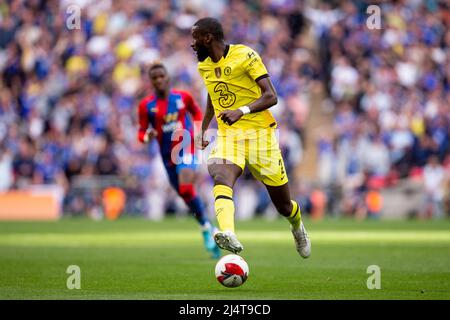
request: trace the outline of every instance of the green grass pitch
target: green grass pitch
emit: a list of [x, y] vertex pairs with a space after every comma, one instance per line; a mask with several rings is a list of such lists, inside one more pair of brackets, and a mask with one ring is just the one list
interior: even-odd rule
[[[283, 220], [268, 221], [264, 220], [237, 221], [237, 233], [245, 248], [242, 254], [249, 264], [250, 276], [242, 287], [231, 289], [222, 287], [214, 277], [215, 262], [204, 251], [199, 230], [193, 219], [168, 219], [162, 222], [153, 222], [138, 218], [124, 218], [113, 222], [71, 218], [55, 222], [0, 222], [0, 299], [257, 299], [450, 299], [450, 221], [372, 221], [326, 220], [321, 222], [305, 221], [312, 240], [312, 256], [305, 260], [297, 255], [287, 222]], [[368, 265], [378, 265], [381, 270], [381, 289], [369, 290], [366, 286]], [[65, 272], [69, 265], [78, 265], [81, 270], [81, 289], [67, 289], [66, 282], [69, 275]]]

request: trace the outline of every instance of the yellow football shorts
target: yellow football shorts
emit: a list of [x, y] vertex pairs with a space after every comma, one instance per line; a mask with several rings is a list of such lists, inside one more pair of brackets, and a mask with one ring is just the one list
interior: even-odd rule
[[208, 164], [215, 163], [233, 163], [239, 166], [243, 171], [247, 164], [250, 171], [255, 178], [265, 184], [271, 186], [281, 186], [288, 182], [288, 178], [285, 171], [284, 163], [274, 129], [260, 129], [258, 130], [246, 131], [239, 134], [217, 136], [216, 143], [209, 156], [208, 160]]

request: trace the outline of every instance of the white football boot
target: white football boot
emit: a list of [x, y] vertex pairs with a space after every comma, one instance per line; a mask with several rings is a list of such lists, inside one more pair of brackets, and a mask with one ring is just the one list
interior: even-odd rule
[[230, 251], [236, 254], [242, 251], [243, 250], [243, 246], [242, 245], [238, 240], [235, 234], [231, 231], [217, 231], [214, 235], [214, 239], [217, 245], [222, 249]]
[[304, 226], [303, 222], [302, 221], [299, 228], [295, 230], [291, 228], [291, 231], [294, 237], [295, 242], [297, 251], [303, 258], [307, 258], [310, 256], [311, 252], [311, 242], [308, 236], [308, 234]]

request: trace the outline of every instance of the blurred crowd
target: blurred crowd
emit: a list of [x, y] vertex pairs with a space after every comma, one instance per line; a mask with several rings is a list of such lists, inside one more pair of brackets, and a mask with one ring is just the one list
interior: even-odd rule
[[[229, 43], [246, 43], [262, 53], [280, 96], [292, 103], [280, 103], [275, 112], [281, 125], [289, 171], [300, 162], [301, 141], [299, 136], [307, 107], [306, 98], [297, 96], [301, 91], [306, 92], [308, 81], [314, 77], [317, 68], [310, 55], [302, 53], [300, 34], [304, 24], [298, 7], [292, 2], [268, 1], [264, 3], [233, 1], [157, 1], [127, 0], [27, 1], [13, 0], [0, 3], [0, 68], [2, 79], [0, 89], [0, 190], [24, 188], [31, 184], [57, 184], [65, 189], [65, 212], [76, 214], [97, 212], [101, 202], [99, 191], [84, 187], [89, 180], [93, 184], [96, 177], [120, 176], [127, 196], [127, 212], [158, 217], [169, 211], [185, 210], [169, 186], [155, 143], [145, 146], [137, 142], [137, 103], [152, 91], [147, 76], [147, 68], [153, 62], [160, 60], [167, 66], [174, 87], [189, 90], [201, 106], [206, 99], [206, 92], [197, 71], [196, 57], [190, 46], [192, 25], [201, 16], [215, 16], [222, 20]], [[203, 165], [198, 184], [208, 202], [211, 194], [211, 184]], [[289, 72], [294, 68], [303, 72]]]
[[[433, 215], [444, 215], [446, 173], [449, 169], [450, 73], [450, 13], [445, 1], [399, 1], [381, 4], [382, 30], [371, 30], [366, 27], [366, 4], [362, 1], [351, 2], [276, 0], [252, 1], [212, 0], [163, 1], [133, 0], [28, 0], [7, 0], [0, 3], [0, 191], [25, 188], [32, 184], [56, 184], [65, 190], [64, 212], [71, 214], [95, 214], [101, 206], [101, 190], [83, 188], [87, 181], [110, 178], [126, 192], [126, 213], [161, 218], [167, 211], [186, 213], [186, 208], [170, 187], [155, 142], [144, 146], [137, 141], [137, 103], [152, 91], [147, 76], [147, 68], [152, 62], [162, 61], [168, 69], [174, 87], [189, 90], [200, 105], [204, 105], [206, 92], [197, 71], [197, 60], [191, 48], [191, 26], [199, 17], [214, 16], [223, 23], [227, 43], [245, 43], [260, 53], [268, 69], [279, 96], [279, 104], [271, 109], [279, 123], [281, 147], [296, 198], [301, 202], [305, 212], [312, 212], [324, 202], [330, 212], [354, 214], [362, 210], [373, 214], [361, 197], [389, 186], [404, 177], [423, 176], [427, 186], [427, 202]], [[293, 173], [302, 162], [306, 120], [310, 112], [310, 93], [320, 86], [324, 87], [327, 104], [334, 107], [334, 127], [325, 129], [318, 143], [318, 189], [295, 179]], [[267, 193], [246, 171], [236, 188], [237, 214], [243, 219], [257, 213], [274, 215]], [[198, 178], [198, 188], [211, 213], [213, 205], [211, 180], [203, 163]]]
[[[335, 111], [333, 131], [323, 133], [318, 143], [320, 180], [330, 201], [327, 209], [352, 214], [370, 214], [367, 203], [362, 196], [371, 190], [375, 194], [383, 189], [395, 186], [401, 178], [422, 181], [424, 188], [423, 206], [417, 210], [417, 215], [425, 217], [433, 216], [440, 217], [448, 211], [450, 163], [450, 2], [437, 0], [421, 1], [404, 1], [380, 2], [381, 29], [369, 29], [366, 24], [368, 16], [365, 4], [348, 2], [333, 8], [326, 4], [314, 11], [317, 17], [329, 16], [329, 19], [315, 20], [314, 24], [320, 45], [321, 66], [323, 67], [327, 92]], [[342, 201], [335, 201], [337, 189]]]

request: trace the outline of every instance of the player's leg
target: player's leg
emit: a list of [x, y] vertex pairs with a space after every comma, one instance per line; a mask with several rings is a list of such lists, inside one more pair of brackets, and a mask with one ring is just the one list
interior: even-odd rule
[[[219, 250], [216, 248], [213, 237], [214, 230], [212, 230], [205, 232], [203, 227], [208, 228], [207, 220], [202, 217], [206, 216], [204, 214], [203, 207], [200, 202], [199, 207], [193, 209], [191, 206], [193, 205], [192, 200], [196, 198], [195, 189], [189, 187], [182, 187], [183, 192], [180, 192], [180, 181], [179, 176], [180, 172], [184, 169], [182, 165], [179, 165], [175, 167], [166, 161], [165, 166], [169, 179], [171, 185], [183, 199], [202, 227], [202, 233], [206, 249], [212, 253], [213, 258], [218, 258], [220, 254]], [[182, 181], [182, 185], [186, 186], [188, 181], [191, 176], [189, 173], [183, 174]], [[200, 209], [203, 213], [196, 213]], [[204, 233], [208, 233], [205, 237]], [[192, 171], [194, 169], [189, 169]], [[211, 224], [208, 225], [212, 226]]]
[[214, 187], [215, 211], [220, 231], [215, 234], [214, 239], [220, 248], [236, 253], [242, 251], [243, 247], [234, 233], [234, 214], [235, 210], [233, 198], [233, 188], [236, 181], [242, 173], [245, 166], [245, 154], [242, 141], [232, 136], [217, 136], [217, 140], [216, 145], [210, 153], [208, 161], [208, 170], [214, 182]]
[[289, 221], [291, 225], [291, 230], [295, 240], [297, 250], [301, 256], [305, 258], [309, 257], [311, 249], [310, 241], [301, 219], [301, 212], [299, 204], [291, 198], [288, 181], [283, 160], [275, 134], [274, 130], [268, 130], [259, 132], [257, 139], [251, 141], [248, 148], [248, 167], [254, 177], [262, 182], [266, 187], [271, 199], [279, 213]]
[[267, 190], [274, 205], [279, 214], [285, 217], [290, 223], [292, 227], [296, 229], [300, 227], [301, 217], [301, 213], [300, 208], [297, 202], [291, 199], [289, 186], [288, 182], [284, 184], [279, 186], [275, 186], [265, 185]]
[[289, 184], [285, 183], [284, 185], [278, 186], [272, 186], [266, 185], [267, 190], [274, 205], [278, 212], [290, 222], [291, 226], [291, 230], [294, 237], [296, 247], [299, 254], [304, 258], [308, 258], [311, 254], [311, 241], [310, 241], [304, 225], [302, 221], [302, 216], [300, 206], [296, 201], [291, 199], [289, 188]]
[[266, 185], [267, 190], [274, 205], [279, 213], [287, 219], [291, 225], [291, 230], [295, 240], [298, 253], [304, 258], [308, 258], [311, 253], [311, 244], [307, 233], [301, 218], [301, 210], [299, 205], [296, 201], [291, 199], [289, 187], [288, 183], [283, 184], [285, 185], [275, 186]]
[[208, 170], [214, 182], [214, 186], [215, 210], [220, 230], [214, 236], [216, 243], [223, 249], [236, 253], [238, 253], [243, 250], [243, 247], [237, 239], [236, 235], [234, 233], [234, 216], [235, 210], [233, 198], [233, 188], [236, 181], [242, 173], [242, 168], [236, 164], [230, 163], [216, 163], [224, 160], [222, 159], [215, 159], [219, 161], [216, 161], [212, 158], [210, 162], [216, 162], [208, 164]]
[[215, 210], [220, 230], [223, 231], [230, 231], [234, 232], [234, 213], [235, 211], [233, 197], [233, 188], [237, 178], [242, 174], [242, 169], [237, 165], [230, 163], [221, 164], [217, 163], [208, 164], [208, 170], [214, 182], [213, 190], [215, 202]]
[[178, 170], [178, 193], [182, 198], [200, 225], [202, 230], [202, 235], [206, 249], [211, 252], [214, 258], [220, 258], [220, 251], [215, 242], [213, 236], [216, 230], [215, 228], [207, 216], [203, 203], [197, 193], [194, 186], [195, 176], [195, 169], [188, 167], [183, 167]]
[[195, 174], [195, 170], [188, 168], [184, 168], [178, 171], [178, 188], [177, 192], [183, 199], [186, 204], [194, 215], [199, 224], [203, 226], [210, 224], [210, 222], [205, 212], [203, 204], [196, 191], [194, 186]]

